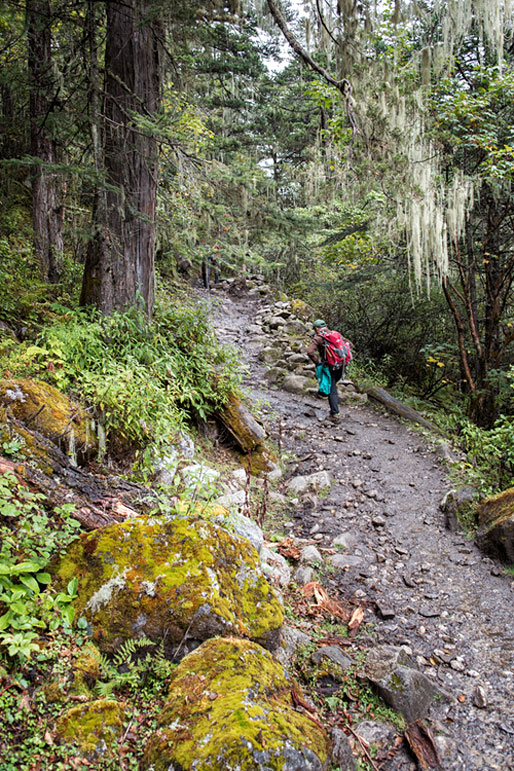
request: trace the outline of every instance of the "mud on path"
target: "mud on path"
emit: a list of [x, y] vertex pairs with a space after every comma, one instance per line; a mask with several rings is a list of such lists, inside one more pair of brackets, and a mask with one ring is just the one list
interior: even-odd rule
[[[447, 531], [439, 504], [451, 485], [431, 443], [417, 431], [373, 405], [342, 406], [340, 426], [322, 423], [327, 414], [327, 400], [297, 396], [267, 385], [257, 354], [261, 346], [253, 344], [246, 333], [258, 310], [267, 301], [248, 296], [232, 297], [220, 290], [215, 293], [199, 292], [211, 306], [211, 319], [222, 340], [241, 348], [241, 362], [250, 368], [244, 384], [260, 407], [268, 434], [296, 459], [289, 462], [286, 476], [309, 474], [323, 469], [334, 479], [329, 496], [301, 503], [289, 512], [291, 534], [310, 539], [319, 547], [329, 547], [335, 537], [346, 532], [355, 543], [343, 553], [349, 558], [347, 567], [325, 577], [324, 584], [333, 593], [358, 600], [366, 607], [365, 621], [372, 630], [370, 643], [408, 646], [420, 670], [434, 679], [448, 696], [433, 702], [429, 717], [444, 769], [514, 770], [514, 581], [494, 562], [482, 554], [466, 536]], [[415, 768], [403, 752], [382, 769]], [[477, 689], [485, 698], [486, 706], [475, 706]]]

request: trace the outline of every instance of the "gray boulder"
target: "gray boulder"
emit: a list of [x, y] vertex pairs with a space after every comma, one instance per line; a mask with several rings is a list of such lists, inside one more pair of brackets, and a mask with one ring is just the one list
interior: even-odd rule
[[334, 728], [331, 733], [331, 738], [333, 743], [332, 756], [333, 762], [337, 764], [338, 771], [355, 771], [356, 767], [356, 764], [348, 738], [344, 732], [340, 729]]
[[473, 505], [476, 501], [478, 495], [476, 488], [469, 486], [466, 486], [448, 491], [440, 505], [440, 509], [445, 515], [445, 522], [447, 529], [453, 532], [462, 531], [464, 529], [462, 522], [465, 518], [471, 516]]
[[438, 691], [436, 684], [424, 674], [409, 666], [409, 659], [402, 649], [384, 645], [376, 647], [369, 652], [366, 660], [364, 672], [369, 681], [373, 684], [386, 703], [402, 714], [409, 723], [413, 721], [422, 719], [426, 716], [431, 703]]
[[293, 393], [302, 394], [307, 393], [308, 389], [313, 388], [315, 382], [312, 378], [308, 378], [300, 375], [296, 375], [292, 374], [287, 376], [282, 383], [282, 388], [287, 391]]
[[291, 478], [288, 482], [287, 485], [288, 492], [295, 495], [301, 495], [309, 490], [318, 491], [328, 488], [331, 484], [330, 474], [326, 471], [322, 471], [306, 476], [299, 476]]
[[215, 489], [220, 477], [220, 472], [204, 464], [192, 464], [181, 469], [181, 476], [188, 492], [196, 497], [205, 498], [210, 498]]
[[278, 366], [274, 366], [267, 370], [264, 375], [265, 380], [270, 383], [279, 383], [285, 378], [287, 374], [287, 370], [283, 368]]
[[304, 586], [312, 581], [314, 577], [314, 572], [312, 568], [308, 565], [299, 565], [296, 569], [293, 576], [294, 581], [299, 587]]
[[271, 347], [266, 347], [261, 350], [258, 355], [259, 360], [267, 364], [272, 364], [276, 363], [279, 359], [281, 355], [281, 351], [277, 348]]
[[286, 320], [281, 316], [273, 316], [268, 322], [268, 324], [271, 330], [278, 329], [285, 326], [286, 324]]
[[261, 556], [264, 542], [264, 537], [262, 529], [251, 519], [236, 511], [229, 511], [228, 516], [222, 515], [213, 519], [226, 529], [235, 533], [250, 542]]
[[278, 646], [273, 652], [273, 657], [283, 665], [286, 669], [290, 669], [297, 651], [300, 646], [305, 646], [311, 644], [311, 638], [305, 633], [293, 627], [283, 625], [281, 632], [280, 641]]
[[300, 558], [300, 562], [309, 564], [318, 562], [322, 564], [323, 560], [322, 555], [316, 547], [312, 545], [307, 545], [301, 552]]
[[286, 559], [279, 553], [265, 547], [260, 550], [262, 569], [265, 576], [273, 583], [277, 584], [281, 587], [287, 587], [291, 581], [291, 568]]
[[338, 666], [343, 670], [353, 666], [353, 659], [349, 656], [337, 646], [323, 646], [314, 652], [311, 657], [312, 663], [319, 664], [326, 660]]

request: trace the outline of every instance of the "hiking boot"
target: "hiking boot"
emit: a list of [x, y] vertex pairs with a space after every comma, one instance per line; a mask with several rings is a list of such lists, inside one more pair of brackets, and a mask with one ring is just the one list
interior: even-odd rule
[[332, 423], [336, 424], [340, 422], [340, 414], [338, 413], [331, 413], [328, 417], [327, 419]]

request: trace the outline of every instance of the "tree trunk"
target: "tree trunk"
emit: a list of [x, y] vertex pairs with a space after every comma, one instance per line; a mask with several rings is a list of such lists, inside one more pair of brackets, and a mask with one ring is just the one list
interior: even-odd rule
[[39, 160], [34, 166], [32, 174], [32, 207], [34, 238], [34, 247], [40, 262], [43, 278], [55, 283], [59, 277], [58, 259], [63, 250], [62, 223], [63, 205], [59, 203], [57, 176], [49, 167], [56, 163], [56, 146], [48, 127], [49, 119], [53, 111], [56, 96], [52, 69], [51, 46], [51, 17], [49, 0], [27, 0], [26, 5], [28, 45], [28, 63], [30, 90], [30, 113], [31, 155]]
[[154, 222], [156, 202], [158, 167], [158, 144], [147, 128], [142, 128], [138, 116], [149, 119], [158, 112], [160, 99], [159, 31], [150, 0], [126, 0], [126, 2], [108, 2], [103, 120], [105, 186], [96, 199], [93, 217], [95, 234], [88, 249], [80, 303], [96, 305], [105, 315], [138, 303], [144, 308], [147, 316], [151, 316], [154, 298]]

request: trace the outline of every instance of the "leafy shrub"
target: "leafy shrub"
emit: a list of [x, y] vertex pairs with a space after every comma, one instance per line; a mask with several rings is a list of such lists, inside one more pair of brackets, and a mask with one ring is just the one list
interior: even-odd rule
[[464, 470], [470, 481], [484, 494], [493, 494], [514, 485], [514, 454], [512, 418], [501, 416], [491, 429], [484, 429], [477, 426], [466, 417], [458, 412], [445, 418], [440, 413], [439, 422], [444, 422], [444, 426], [457, 436], [457, 441], [466, 454], [467, 460]]
[[41, 494], [34, 493], [18, 483], [14, 475], [8, 473], [0, 476], [0, 649], [5, 648], [9, 657], [29, 658], [33, 651], [39, 651], [39, 646], [35, 641], [43, 630], [55, 631], [62, 626], [69, 628], [73, 620], [73, 610], [71, 603], [76, 595], [77, 579], [70, 581], [66, 592], [56, 593], [46, 586], [50, 583], [50, 575], [44, 569], [52, 557], [67, 546], [75, 538], [79, 523], [72, 518], [73, 506], [67, 505], [55, 508], [50, 517], [44, 506], [45, 497]]
[[5, 344], [0, 364], [14, 374], [23, 374], [43, 379], [91, 404], [109, 439], [117, 438], [141, 447], [149, 443], [167, 442], [193, 413], [203, 418], [222, 405], [238, 380], [235, 354], [219, 345], [203, 311], [185, 301], [167, 305], [158, 305], [152, 323], [148, 324], [142, 314], [134, 309], [105, 318], [92, 309], [71, 311], [54, 305], [54, 311], [62, 313], [60, 318], [42, 331], [35, 344], [16, 346]]

